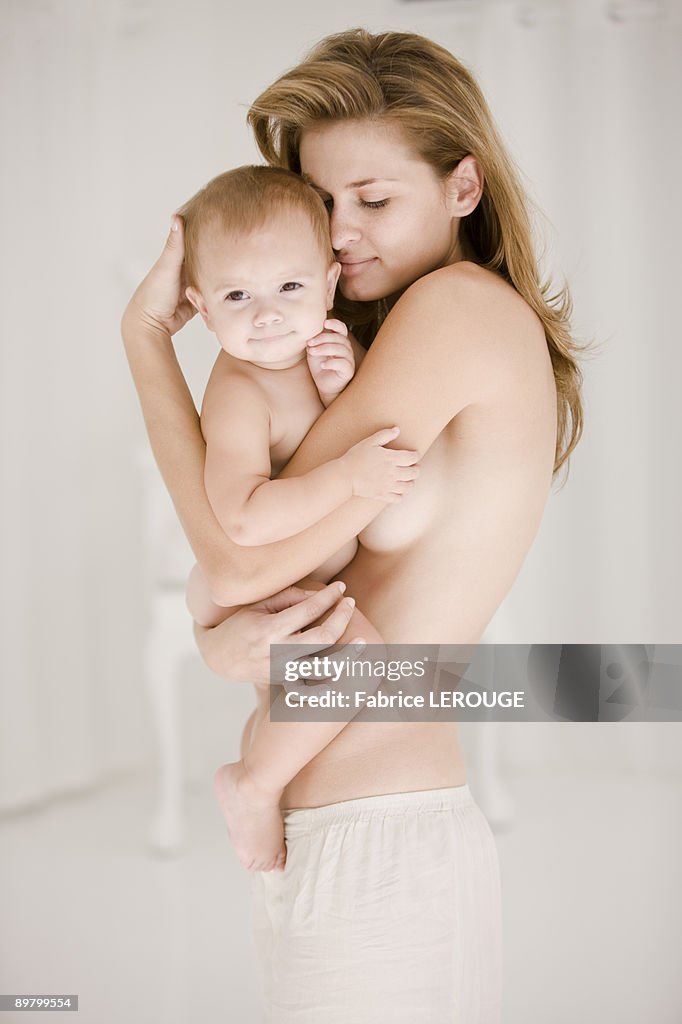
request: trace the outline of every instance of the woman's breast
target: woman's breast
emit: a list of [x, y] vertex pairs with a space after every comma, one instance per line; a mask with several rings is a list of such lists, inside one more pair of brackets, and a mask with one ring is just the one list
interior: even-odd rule
[[359, 534], [358, 539], [366, 550], [378, 553], [398, 552], [413, 545], [433, 529], [438, 519], [442, 517], [447, 507], [452, 475], [448, 462], [448, 447], [446, 435], [442, 434], [434, 443], [422, 460], [420, 466], [420, 475], [412, 489], [395, 504], [391, 504]]

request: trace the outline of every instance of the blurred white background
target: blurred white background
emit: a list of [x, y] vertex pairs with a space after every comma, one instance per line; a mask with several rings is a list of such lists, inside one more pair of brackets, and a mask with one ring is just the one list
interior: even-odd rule
[[[476, 72], [534, 199], [545, 214], [546, 268], [573, 288], [577, 334], [600, 347], [585, 367], [586, 429], [565, 487], [552, 493], [535, 546], [487, 636], [503, 642], [670, 643], [680, 641], [680, 335], [675, 305], [680, 267], [682, 152], [682, 11], [677, 0], [352, 0], [332, 6], [309, 0], [236, 4], [209, 0], [0, 0], [0, 105], [2, 132], [2, 444], [0, 760], [1, 991], [81, 992], [84, 1021], [257, 1020], [257, 986], [248, 937], [248, 882], [231, 853], [208, 788], [216, 764], [236, 756], [239, 728], [251, 704], [250, 690], [214, 679], [192, 653], [188, 621], [180, 617], [179, 729], [188, 826], [184, 857], [158, 863], [145, 848], [156, 780], [156, 740], [144, 659], [156, 594], [166, 593], [190, 555], [172, 540], [172, 561], [162, 565], [150, 518], [144, 430], [117, 329], [125, 301], [163, 244], [171, 212], [211, 176], [228, 167], [259, 159], [244, 121], [249, 102], [323, 35], [352, 26], [420, 31], [448, 47]], [[498, 762], [516, 809], [512, 823], [499, 839], [507, 902], [507, 1024], [531, 1020], [680, 1024], [682, 1005], [673, 952], [680, 949], [680, 824], [672, 810], [682, 777], [680, 726], [518, 726], [498, 736]], [[176, 345], [198, 401], [216, 349], [201, 325], [190, 325]], [[132, 1010], [113, 988], [148, 981], [147, 1001]], [[465, 731], [476, 793], [478, 741], [473, 725]]]

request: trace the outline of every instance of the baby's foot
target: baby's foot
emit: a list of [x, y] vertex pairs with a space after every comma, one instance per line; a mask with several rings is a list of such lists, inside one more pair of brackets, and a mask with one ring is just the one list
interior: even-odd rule
[[283, 868], [286, 857], [282, 816], [279, 806], [279, 795], [265, 793], [257, 787], [246, 771], [242, 762], [224, 764], [215, 773], [214, 786], [219, 803], [227, 824], [228, 832], [238, 858], [249, 871], [269, 871]]

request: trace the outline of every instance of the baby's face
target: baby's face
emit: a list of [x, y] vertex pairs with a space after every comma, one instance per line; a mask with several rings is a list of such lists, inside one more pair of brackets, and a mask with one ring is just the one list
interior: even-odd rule
[[292, 211], [272, 220], [250, 235], [234, 237], [216, 226], [207, 230], [200, 242], [199, 254], [200, 280], [198, 289], [188, 289], [188, 295], [225, 351], [234, 357], [271, 369], [282, 369], [294, 365], [305, 357], [307, 341], [321, 331], [333, 298], [340, 267], [336, 262], [329, 265], [308, 219], [302, 212]]

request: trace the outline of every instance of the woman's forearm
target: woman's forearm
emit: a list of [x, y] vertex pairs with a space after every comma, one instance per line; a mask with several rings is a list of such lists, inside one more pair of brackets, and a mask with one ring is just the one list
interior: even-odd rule
[[137, 317], [123, 317], [122, 332], [126, 351], [138, 394], [153, 453], [191, 547], [208, 580], [212, 598], [219, 604], [229, 606], [257, 601], [287, 586], [311, 572], [360, 531], [385, 507], [382, 502], [356, 497], [317, 524], [291, 538], [264, 546], [242, 547], [232, 542], [224, 533], [210, 506], [204, 484], [205, 446], [196, 409], [175, 354], [170, 335], [156, 326], [142, 324]]

